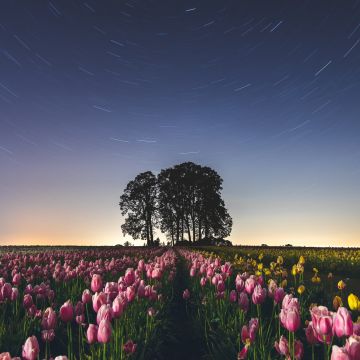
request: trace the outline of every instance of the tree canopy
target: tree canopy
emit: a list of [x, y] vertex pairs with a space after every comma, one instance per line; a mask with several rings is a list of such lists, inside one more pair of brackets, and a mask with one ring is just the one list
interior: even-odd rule
[[155, 228], [159, 228], [173, 244], [185, 240], [193, 242], [206, 238], [224, 238], [230, 235], [232, 226], [232, 220], [225, 206], [224, 201], [221, 196], [222, 184], [223, 180], [216, 171], [208, 167], [198, 165], [192, 162], [187, 162], [162, 170], [157, 177], [151, 172], [140, 173], [134, 180], [129, 182], [123, 194], [120, 198], [120, 207], [123, 215], [127, 215], [125, 222], [122, 226], [123, 233], [131, 235], [135, 239], [146, 239], [148, 244], [154, 243], [153, 236]]

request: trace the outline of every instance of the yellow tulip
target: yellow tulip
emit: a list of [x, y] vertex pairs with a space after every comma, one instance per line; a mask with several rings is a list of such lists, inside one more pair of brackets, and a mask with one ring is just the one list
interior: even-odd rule
[[298, 262], [300, 265], [304, 265], [305, 263], [305, 258], [301, 255]]
[[340, 280], [337, 285], [339, 290], [341, 290], [345, 289], [346, 285], [346, 283], [342, 280]]
[[304, 285], [300, 285], [297, 290], [297, 291], [300, 295], [304, 293], [305, 289], [305, 286]]
[[360, 305], [359, 298], [355, 295], [351, 293], [348, 297], [348, 304], [351, 310], [358, 310], [360, 309]]

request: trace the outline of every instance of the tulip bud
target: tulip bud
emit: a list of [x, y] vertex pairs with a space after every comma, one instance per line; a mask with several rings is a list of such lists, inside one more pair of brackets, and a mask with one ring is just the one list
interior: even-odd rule
[[229, 301], [233, 303], [235, 303], [237, 300], [237, 292], [234, 290], [233, 289], [230, 293], [229, 297]]
[[54, 310], [50, 307], [49, 307], [44, 311], [41, 323], [41, 325], [44, 330], [47, 330], [54, 329], [56, 324], [56, 314]]
[[133, 268], [128, 268], [125, 273], [124, 280], [127, 286], [129, 286], [133, 284], [135, 280], [135, 273]]
[[345, 336], [349, 336], [353, 334], [353, 324], [351, 316], [347, 309], [344, 307], [339, 307], [333, 321], [333, 328], [335, 333], [339, 338]]
[[88, 343], [91, 344], [92, 344], [98, 341], [97, 340], [98, 326], [93, 324], [89, 324], [86, 335]]
[[187, 289], [185, 289], [183, 293], [183, 298], [184, 300], [188, 300], [190, 297], [190, 291]]
[[123, 303], [119, 297], [116, 297], [113, 302], [112, 305], [112, 309], [114, 318], [117, 318], [121, 316], [123, 312], [124, 308], [124, 304]]
[[261, 287], [261, 285], [257, 284], [259, 285], [256, 285], [253, 291], [252, 296], [252, 300], [254, 304], [260, 304], [264, 302], [266, 298], [266, 289]]
[[28, 337], [24, 344], [22, 348], [22, 356], [24, 360], [34, 360], [38, 357], [39, 353], [39, 345], [36, 337], [34, 336], [30, 336], [32, 337]]
[[96, 293], [97, 292], [99, 292], [102, 288], [102, 280], [101, 275], [97, 274], [95, 274], [92, 276], [91, 285], [91, 290]]
[[60, 317], [63, 322], [71, 322], [74, 316], [74, 312], [72, 304], [70, 300], [68, 300], [61, 306], [60, 311]]
[[349, 307], [351, 310], [356, 311], [360, 308], [360, 303], [359, 298], [355, 295], [351, 293], [348, 297], [348, 301]]
[[103, 343], [108, 343], [110, 340], [112, 332], [111, 324], [109, 320], [104, 319], [102, 320], [101, 320], [98, 328], [97, 335], [98, 342]]
[[87, 304], [91, 302], [92, 298], [91, 294], [89, 289], [85, 289], [82, 294], [82, 302], [85, 304]]
[[135, 353], [137, 346], [132, 340], [128, 340], [123, 346], [125, 354], [126, 353], [127, 354], [131, 354]]

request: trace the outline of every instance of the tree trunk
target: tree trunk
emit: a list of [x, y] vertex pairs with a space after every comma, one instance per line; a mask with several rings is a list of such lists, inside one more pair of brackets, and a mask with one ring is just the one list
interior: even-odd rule
[[192, 231], [193, 235], [192, 233], [193, 242], [197, 241], [196, 240], [196, 225], [194, 220], [192, 220]]
[[202, 239], [201, 230], [202, 222], [201, 224], [201, 220], [199, 217], [199, 221], [198, 236], [199, 234], [198, 240], [201, 240]]
[[149, 232], [148, 220], [146, 218], [146, 238], [148, 247], [150, 245], [150, 241]]
[[184, 241], [184, 220], [182, 216], [181, 223], [181, 241]]
[[150, 214], [149, 224], [150, 232], [150, 241], [152, 245], [154, 243], [153, 234], [153, 228], [152, 224], [151, 213]]
[[179, 240], [180, 232], [180, 221], [178, 217], [176, 220], [176, 244]]
[[188, 218], [186, 218], [186, 224], [188, 232], [189, 242], [190, 242], [192, 241], [191, 236], [191, 231], [190, 224]]

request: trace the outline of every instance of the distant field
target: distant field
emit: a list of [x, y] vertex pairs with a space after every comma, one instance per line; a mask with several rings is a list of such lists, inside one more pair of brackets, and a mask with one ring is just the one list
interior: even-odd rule
[[234, 246], [230, 247], [205, 247], [206, 250], [213, 251], [222, 256], [228, 259], [233, 259], [235, 255], [246, 256], [257, 258], [261, 252], [264, 256], [264, 262], [272, 262], [278, 256], [282, 256], [287, 264], [292, 264], [297, 262], [300, 256], [306, 257], [307, 267], [315, 267], [322, 272], [333, 272], [336, 274], [351, 275], [351, 274], [360, 276], [360, 248], [353, 248], [333, 247], [329, 248], [317, 247], [300, 247], [270, 246]]

